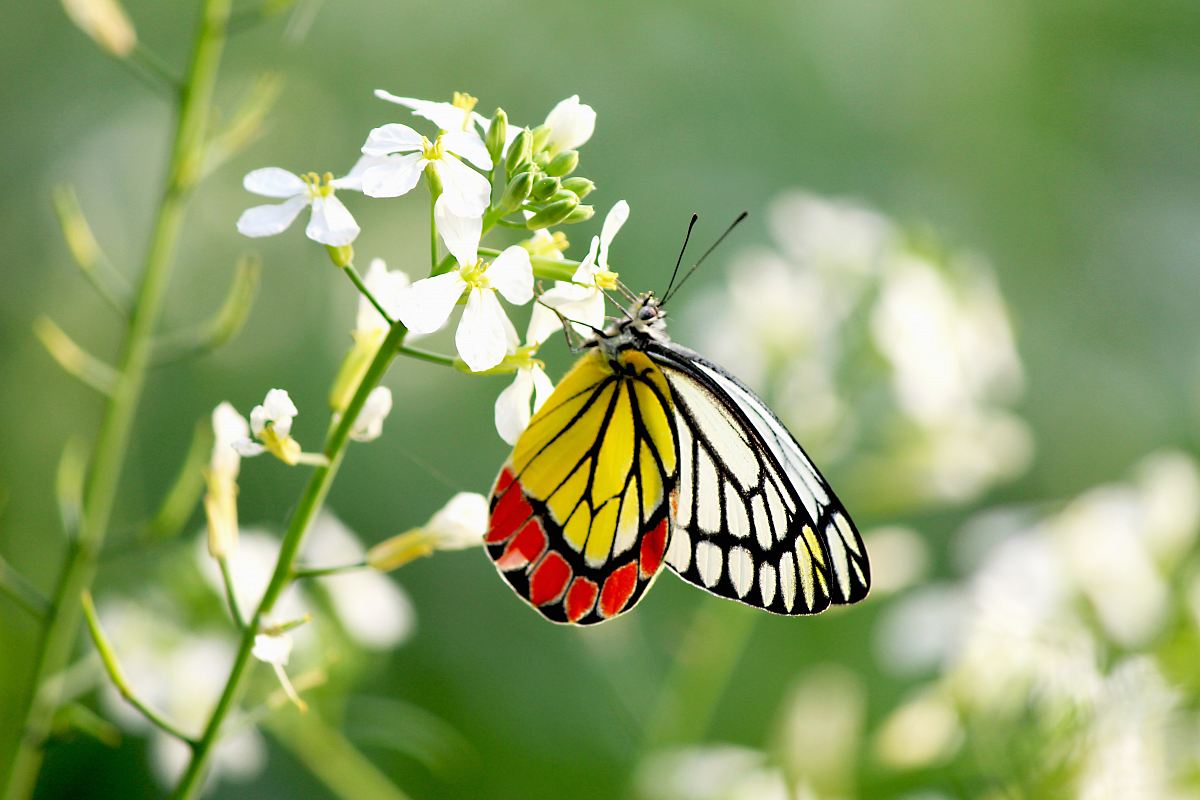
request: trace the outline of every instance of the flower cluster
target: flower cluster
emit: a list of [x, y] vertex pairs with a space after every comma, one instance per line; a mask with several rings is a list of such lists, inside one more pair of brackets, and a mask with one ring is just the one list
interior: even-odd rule
[[1021, 391], [1022, 374], [1004, 301], [987, 266], [976, 256], [939, 250], [869, 208], [798, 192], [782, 196], [772, 204], [769, 220], [775, 248], [746, 251], [736, 259], [727, 282], [694, 307], [693, 324], [702, 350], [721, 362], [736, 366], [739, 376], [761, 391], [801, 440], [829, 458], [855, 453], [848, 471], [859, 475], [882, 504], [894, 508], [917, 502], [967, 502], [997, 482], [1018, 475], [1029, 462], [1032, 440], [1025, 426], [1009, 409]]

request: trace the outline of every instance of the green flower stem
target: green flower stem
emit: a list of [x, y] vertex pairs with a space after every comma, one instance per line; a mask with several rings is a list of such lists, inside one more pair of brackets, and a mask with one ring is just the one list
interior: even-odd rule
[[346, 409], [328, 434], [323, 451], [329, 463], [314, 469], [300, 499], [284, 536], [274, 572], [260, 603], [244, 629], [237, 654], [225, 687], [194, 750], [190, 761], [174, 793], [175, 798], [192, 798], [198, 793], [213, 749], [222, 731], [223, 725], [244, 691], [250, 673], [249, 668], [255, 639], [266, 617], [270, 615], [279, 597], [294, 578], [294, 563], [309, 527], [322, 506], [339, 467], [352, 429], [371, 390], [378, 385], [407, 332], [402, 323], [394, 323], [363, 376]]
[[352, 264], [348, 264], [342, 268], [358, 290], [374, 307], [383, 317], [390, 326], [394, 321], [384, 307], [367, 287], [364, 280]]
[[221, 575], [227, 602], [230, 614], [236, 626], [240, 629], [245, 628], [245, 621], [239, 606], [234, 589], [234, 584], [226, 556], [217, 559]]
[[19, 571], [14, 568], [4, 559], [0, 556], [0, 590], [31, 615], [37, 619], [43, 619], [50, 609], [50, 605], [48, 601]]
[[326, 567], [297, 567], [292, 571], [293, 579], [307, 579], [337, 574], [364, 569], [368, 567], [367, 561], [360, 561], [355, 563]]
[[105, 670], [109, 678], [122, 697], [156, 727], [194, 747], [194, 741], [160, 713], [141, 699], [128, 683], [117, 661], [115, 652], [104, 634], [99, 622], [90, 592], [86, 591], [81, 594], [81, 602], [88, 629]]
[[116, 383], [107, 403], [91, 461], [84, 497], [84, 510], [78, 536], [70, 542], [33, 667], [33, 680], [25, 706], [18, 717], [21, 730], [4, 797], [25, 798], [32, 795], [60, 694], [51, 680], [68, 662], [77, 643], [81, 612], [80, 597], [92, 582], [109, 523], [132, 428], [151, 355], [154, 330], [159, 319], [171, 264], [198, 166], [202, 163], [206, 125], [211, 116], [212, 96], [224, 41], [231, 0], [202, 0], [199, 25], [188, 73], [179, 101], [174, 138], [165, 189], [158, 208], [144, 268], [119, 357]]
[[457, 358], [450, 356], [406, 345], [402, 345], [397, 348], [397, 353], [411, 358], [457, 369], [461, 363]]

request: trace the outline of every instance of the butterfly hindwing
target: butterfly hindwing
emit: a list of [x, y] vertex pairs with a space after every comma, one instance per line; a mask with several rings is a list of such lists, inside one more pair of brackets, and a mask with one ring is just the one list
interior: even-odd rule
[[785, 427], [754, 393], [719, 367], [691, 351], [668, 342], [649, 342], [645, 351], [660, 366], [671, 388], [678, 434], [679, 472], [676, 518], [666, 559], [669, 566], [687, 581], [716, 594], [776, 613], [789, 615], [817, 613], [832, 604], [854, 603], [866, 595], [870, 584], [869, 564], [861, 537], [833, 491]]
[[630, 349], [611, 361], [596, 350], [581, 358], [531, 420], [492, 489], [489, 530], [484, 540], [490, 557], [515, 591], [549, 620], [583, 625], [601, 622], [633, 607], [660, 571], [670, 534], [670, 502], [676, 483], [675, 421], [669, 388], [661, 371], [645, 354]]

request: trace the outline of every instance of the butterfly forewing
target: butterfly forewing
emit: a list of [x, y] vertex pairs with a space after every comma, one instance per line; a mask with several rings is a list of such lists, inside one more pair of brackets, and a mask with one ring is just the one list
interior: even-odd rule
[[530, 422], [502, 470], [492, 491], [489, 530], [484, 541], [490, 556], [513, 589], [549, 620], [588, 625], [614, 617], [635, 605], [660, 570], [670, 533], [670, 500], [675, 490], [677, 467], [675, 418], [670, 389], [660, 369], [643, 353], [629, 349], [611, 360], [596, 350], [581, 358]]
[[832, 604], [854, 603], [866, 595], [870, 584], [869, 564], [860, 535], [826, 481], [781, 422], [751, 390], [717, 366], [689, 350], [667, 342], [651, 342], [645, 351], [662, 369], [672, 392], [679, 456], [677, 510], [666, 561], [685, 580], [718, 595], [776, 613], [792, 615], [817, 613]]

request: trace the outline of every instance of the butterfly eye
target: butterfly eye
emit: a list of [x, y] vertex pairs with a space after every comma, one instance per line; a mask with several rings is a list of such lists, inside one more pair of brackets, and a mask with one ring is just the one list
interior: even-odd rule
[[644, 321], [649, 321], [653, 319], [657, 316], [657, 311], [653, 307], [647, 306], [643, 306], [638, 313], [639, 318]]

